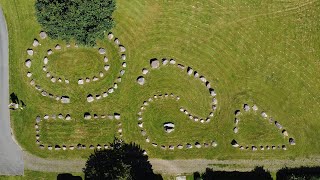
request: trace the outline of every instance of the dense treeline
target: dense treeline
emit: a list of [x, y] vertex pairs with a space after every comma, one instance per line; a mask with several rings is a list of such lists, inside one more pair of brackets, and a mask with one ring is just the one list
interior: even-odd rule
[[101, 39], [104, 37], [104, 33], [109, 31], [113, 26], [114, 28], [115, 23], [112, 17], [112, 14], [116, 8], [116, 4], [115, 0], [89, 0], [91, 1], [83, 0], [37, 0], [35, 4], [36, 14], [38, 21], [51, 38], [58, 39], [62, 39], [68, 41], [74, 39], [78, 44], [87, 45], [93, 46], [97, 39]]

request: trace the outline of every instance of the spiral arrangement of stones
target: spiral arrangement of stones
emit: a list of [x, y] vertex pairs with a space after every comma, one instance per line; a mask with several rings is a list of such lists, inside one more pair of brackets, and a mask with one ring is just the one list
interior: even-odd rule
[[[286, 145], [259, 145], [261, 146], [251, 145], [251, 147], [247, 146], [249, 145], [243, 146], [244, 145], [239, 145], [237, 141], [234, 138], [231, 143], [232, 146], [241, 150], [247, 150], [251, 148], [252, 151], [263, 150], [270, 150], [270, 149], [274, 150], [278, 149], [287, 150], [287, 149]], [[249, 104], [244, 104], [242, 110], [236, 110], [234, 114], [235, 115], [234, 122], [235, 128], [234, 126], [233, 131], [236, 135], [239, 131], [239, 126], [240, 120], [239, 116], [243, 113], [246, 113], [252, 110], [252, 111], [256, 112], [258, 111], [258, 107], [255, 105], [254, 104], [251, 108]], [[288, 137], [289, 136], [288, 133], [278, 121], [276, 121], [271, 117], [269, 117], [265, 111], [261, 111], [260, 115], [265, 119], [266, 119], [270, 122], [268, 123], [274, 123], [276, 127], [277, 128], [281, 131], [284, 137]], [[289, 140], [288, 139], [290, 145], [295, 145], [295, 141], [294, 138], [290, 137]]]
[[[202, 122], [200, 123], [210, 122], [211, 118], [214, 116], [214, 112], [217, 108], [217, 104], [218, 102], [216, 98], [216, 94], [215, 90], [211, 87], [211, 83], [202, 75], [198, 74], [200, 73], [189, 66], [187, 67], [181, 64], [177, 64], [175, 59], [171, 59], [169, 60], [165, 58], [164, 57], [161, 61], [157, 59], [151, 59], [150, 62], [151, 69], [156, 69], [160, 68], [161, 64], [163, 66], [167, 66], [171, 65], [180, 68], [178, 69], [186, 70], [187, 75], [192, 76], [197, 79], [198, 79], [205, 85], [208, 90], [209, 93], [212, 98], [211, 108], [212, 110], [208, 115], [207, 117], [203, 118], [196, 115], [191, 114], [189, 111], [182, 107], [180, 108], [180, 112], [181, 112], [188, 116], [190, 120], [192, 120], [196, 122]], [[137, 78], [137, 83], [143, 86], [146, 82], [145, 77], [149, 72], [148, 68], [143, 68], [142, 71], [142, 75]]]
[[[93, 94], [95, 95], [89, 94], [87, 96], [87, 102], [92, 102], [95, 100], [99, 100], [99, 99], [108, 97], [110, 93], [111, 94], [115, 92], [115, 91], [118, 87], [118, 83], [120, 83], [122, 79], [122, 77], [125, 73], [125, 68], [127, 67], [126, 58], [126, 53], [125, 55], [126, 50], [125, 46], [121, 44], [119, 39], [114, 37], [114, 36], [111, 32], [108, 34], [108, 38], [111, 42], [113, 40], [115, 44], [119, 47], [120, 56], [122, 68], [119, 72], [119, 74], [117, 78], [116, 78], [112, 87], [110, 87], [103, 92], [102, 92], [98, 94]], [[106, 71], [106, 67], [105, 65], [105, 69]]]
[[[140, 111], [137, 113], [138, 117], [138, 127], [141, 129], [140, 132], [143, 137], [145, 137], [145, 141], [148, 143], [151, 143], [153, 147], [159, 147], [164, 150], [168, 149], [170, 150], [174, 150], [175, 148], [180, 149], [187, 148], [185, 149], [190, 149], [194, 147], [199, 148], [203, 147], [206, 148], [211, 147], [215, 147], [218, 145], [214, 140], [210, 142], [206, 142], [202, 143], [198, 142], [190, 143], [186, 143], [184, 144], [182, 143], [174, 145], [173, 144], [167, 145], [161, 144], [161, 145], [156, 142], [152, 141], [147, 135], [147, 133], [143, 125], [143, 116], [142, 118], [143, 113], [149, 105], [153, 102], [157, 100], [162, 100], [170, 98], [179, 101], [180, 99], [180, 97], [175, 95], [172, 93], [166, 93], [162, 94], [155, 95], [152, 97], [148, 98], [148, 100], [144, 101], [141, 107], [140, 106]], [[171, 126], [174, 127], [173, 123], [171, 123]]]
[[[54, 95], [53, 93], [49, 93], [38, 84], [37, 84], [35, 79], [32, 78], [32, 72], [28, 71], [26, 76], [31, 79], [30, 81], [30, 85], [34, 87], [35, 87], [36, 90], [39, 91], [42, 96], [51, 98], [61, 102], [62, 103], [70, 103], [70, 99], [69, 96], [65, 95]], [[28, 48], [26, 52], [28, 56], [28, 58], [25, 62], [25, 64], [26, 68], [30, 69], [32, 64], [32, 59], [30, 59], [34, 54], [34, 49]], [[38, 39], [35, 38], [32, 45], [33, 47], [34, 48], [38, 47], [37, 46], [41, 45]], [[39, 35], [41, 40], [47, 38], [47, 34], [45, 32], [41, 31]], [[51, 77], [51, 81], [56, 81], [57, 79], [55, 77]], [[59, 78], [58, 80], [59, 81]]]
[[[39, 147], [40, 149], [57, 150], [72, 150], [76, 149], [79, 150], [83, 150], [87, 148], [90, 149], [95, 149], [99, 150], [105, 148], [103, 149], [107, 149], [112, 148], [107, 143], [102, 145], [98, 144], [97, 145], [91, 144], [88, 146], [87, 145], [83, 144], [65, 145], [65, 144], [61, 145], [55, 144], [57, 145], [49, 145], [51, 144], [45, 145], [40, 139], [40, 133], [41, 129], [40, 124], [42, 121], [46, 121], [59, 119], [68, 121], [72, 120], [72, 118], [70, 114], [63, 115], [61, 113], [57, 115], [56, 114], [50, 115], [47, 114], [42, 117], [39, 114], [36, 118], [35, 128], [36, 134], [36, 143]], [[93, 117], [95, 119], [104, 119], [109, 118], [107, 119], [112, 120], [114, 119], [118, 121], [119, 121], [117, 127], [118, 128], [117, 132], [120, 138], [121, 136], [122, 138], [122, 125], [121, 120], [120, 122], [121, 117], [119, 113], [114, 113], [113, 115], [109, 114], [110, 115], [100, 115], [94, 114]], [[90, 120], [91, 118], [91, 114], [87, 112], [85, 113], [84, 114], [84, 119], [86, 120]]]

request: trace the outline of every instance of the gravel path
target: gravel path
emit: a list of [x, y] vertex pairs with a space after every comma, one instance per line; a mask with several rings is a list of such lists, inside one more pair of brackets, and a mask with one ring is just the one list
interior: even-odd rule
[[[203, 172], [208, 167], [215, 169], [213, 170], [234, 171], [248, 171], [252, 170], [255, 166], [262, 166], [266, 169], [272, 171], [276, 171], [284, 167], [316, 166], [320, 166], [320, 157], [315, 157], [308, 159], [284, 160], [209, 160], [203, 159], [181, 160], [173, 160], [151, 159], [150, 160], [154, 170], [156, 173], [176, 175], [180, 174], [197, 172]], [[32, 155], [28, 152], [24, 152], [25, 168], [30, 170], [52, 172], [81, 172], [83, 167], [85, 166], [85, 159], [73, 160], [63, 160], [45, 159]]]
[[8, 106], [9, 102], [9, 74], [8, 39], [8, 33], [5, 19], [2, 11], [0, 7], [0, 175], [22, 175], [24, 171], [24, 168], [21, 149], [17, 145], [13, 140], [10, 125], [10, 114]]

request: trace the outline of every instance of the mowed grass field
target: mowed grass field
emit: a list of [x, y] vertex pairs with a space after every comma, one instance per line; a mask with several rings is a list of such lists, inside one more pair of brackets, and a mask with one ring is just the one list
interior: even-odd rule
[[[38, 38], [41, 27], [37, 22], [34, 11], [34, 0], [0, 0], [8, 25], [10, 40], [10, 92], [14, 92], [28, 106], [23, 110], [11, 112], [12, 125], [16, 137], [23, 148], [38, 156], [52, 158], [86, 158], [93, 150], [56, 151], [40, 150], [35, 143], [35, 134], [34, 124], [36, 115], [55, 114], [71, 114], [72, 120], [65, 123], [61, 120], [41, 122], [41, 141], [46, 144], [73, 145], [80, 143], [88, 145], [110, 142], [116, 134], [117, 124], [114, 120], [88, 121], [82, 120], [85, 112], [104, 114], [120, 113], [123, 130], [123, 139], [128, 142], [135, 142], [148, 152], [150, 158], [181, 159], [205, 158], [210, 159], [291, 159], [318, 156], [320, 152], [319, 130], [320, 68], [320, 1], [226, 1], [222, 0], [196, 1], [192, 0], [162, 1], [117, 0], [117, 9], [114, 15], [116, 26], [112, 31], [126, 48], [127, 60], [126, 72], [117, 90], [106, 98], [90, 103], [86, 103], [86, 95], [100, 93], [111, 87], [121, 68], [118, 50], [107, 38], [103, 41], [99, 41], [94, 50], [83, 47], [54, 53], [48, 65], [49, 70], [72, 80], [69, 85], [58, 83], [53, 84], [42, 69], [42, 60], [47, 49], [52, 48], [58, 43], [65, 47], [65, 42], [48, 39], [40, 41], [41, 45], [34, 56], [31, 69], [33, 76], [42, 87], [54, 94], [65, 94], [71, 96], [71, 104], [65, 105], [43, 96], [29, 84], [30, 78], [26, 77], [27, 69], [23, 63], [27, 58], [26, 49], [31, 47], [34, 38]], [[148, 67], [151, 58], [174, 58], [177, 62], [191, 67], [207, 78], [217, 93], [218, 107], [210, 123], [193, 122], [178, 110], [181, 106], [193, 113], [206, 118], [211, 109], [210, 104], [212, 100], [206, 88], [199, 80], [188, 76], [186, 72], [174, 67], [162, 67], [145, 75], [146, 82], [143, 87], [136, 83], [137, 77], [141, 75], [141, 68]], [[174, 93], [182, 98], [178, 101], [170, 99], [153, 102], [143, 114], [144, 126], [149, 138], [160, 144], [172, 144], [216, 141], [219, 145], [215, 148], [196, 148], [171, 151], [153, 147], [141, 134], [138, 125], [137, 115], [143, 102], [154, 94]], [[288, 132], [290, 137], [295, 137], [296, 146], [288, 146], [288, 138], [284, 138], [279, 130], [260, 117], [260, 113], [245, 114], [240, 121], [238, 134], [233, 134], [234, 120], [234, 111], [241, 108], [244, 103], [254, 104], [281, 123]], [[75, 81], [81, 75], [91, 77], [103, 67], [103, 57], [96, 52], [99, 46], [107, 47], [110, 69], [103, 80], [79, 86]], [[241, 145], [287, 145], [289, 150], [257, 151], [242, 151], [232, 147], [230, 143], [232, 139], [237, 139]], [[169, 134], [164, 133], [162, 124], [169, 121], [176, 123], [175, 131]]]

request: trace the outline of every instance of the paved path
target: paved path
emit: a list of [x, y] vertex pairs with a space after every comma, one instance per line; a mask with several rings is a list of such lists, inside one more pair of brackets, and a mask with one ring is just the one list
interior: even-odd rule
[[[314, 157], [307, 159], [285, 160], [209, 160], [203, 159], [181, 160], [170, 160], [154, 159], [150, 159], [150, 164], [151, 162], [153, 168], [156, 173], [176, 175], [179, 174], [198, 172], [204, 172], [207, 167], [212, 168], [215, 170], [230, 171], [250, 171], [257, 166], [262, 166], [270, 171], [276, 171], [284, 167], [316, 166], [320, 166], [320, 157]], [[72, 173], [77, 172], [81, 172], [83, 167], [85, 166], [85, 159], [71, 160], [65, 160], [45, 159], [32, 155], [28, 152], [24, 152], [25, 168], [30, 170], [50, 172], [67, 172]]]
[[23, 158], [21, 149], [15, 143], [12, 138], [11, 130], [10, 125], [10, 114], [8, 106], [9, 102], [9, 72], [8, 41], [8, 33], [5, 19], [1, 9], [0, 7], [0, 175], [19, 175], [23, 174], [24, 170]]

